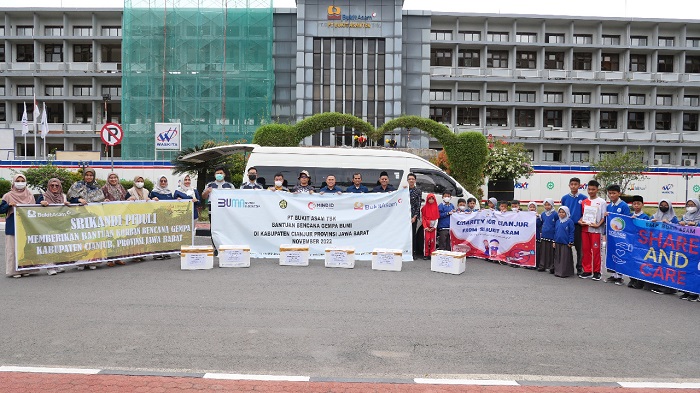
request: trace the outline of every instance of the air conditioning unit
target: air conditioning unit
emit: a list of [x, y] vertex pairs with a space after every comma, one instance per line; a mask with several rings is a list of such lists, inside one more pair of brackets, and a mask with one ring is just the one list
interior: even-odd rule
[[696, 163], [695, 160], [691, 159], [684, 159], [683, 162], [683, 166], [694, 167]]
[[659, 166], [663, 165], [663, 160], [661, 159], [654, 159], [653, 161], [655, 166]]

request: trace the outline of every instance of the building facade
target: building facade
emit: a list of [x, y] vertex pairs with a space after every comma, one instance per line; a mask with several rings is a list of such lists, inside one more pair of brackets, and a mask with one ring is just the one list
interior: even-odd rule
[[[549, 165], [582, 165], [616, 151], [640, 151], [649, 165], [697, 167], [700, 148], [700, 20], [676, 20], [441, 13], [403, 9], [402, 0], [378, 0], [344, 1], [298, 0], [296, 9], [274, 9], [269, 38], [274, 81], [270, 103], [261, 100], [259, 113], [269, 113], [272, 120], [289, 124], [319, 112], [342, 112], [357, 115], [376, 126], [404, 114], [430, 117], [457, 132], [475, 131], [525, 143], [535, 163]], [[98, 150], [102, 147], [96, 132], [107, 119], [128, 124], [137, 120], [122, 117], [122, 70], [131, 68], [122, 62], [123, 10], [0, 9], [0, 81], [0, 128], [14, 136], [14, 141], [0, 146], [0, 160], [25, 155], [20, 123], [24, 101], [30, 108], [33, 95], [49, 106], [49, 150]], [[233, 125], [252, 121], [216, 113], [205, 118], [186, 109], [167, 115], [183, 122], [183, 136], [188, 132], [187, 124], [204, 122], [214, 128], [207, 138], [227, 138], [226, 120]], [[353, 130], [341, 128], [326, 130], [304, 141], [310, 145], [352, 145]], [[402, 147], [440, 147], [419, 130], [396, 130], [391, 136]], [[121, 155], [125, 159], [151, 159], [148, 148]], [[223, 79], [246, 68], [224, 68]], [[224, 95], [241, 101], [240, 89]], [[170, 96], [153, 94], [167, 106]], [[172, 30], [170, 42], [185, 30]], [[242, 55], [238, 61], [244, 65], [249, 59]], [[192, 103], [199, 98], [194, 90]]]

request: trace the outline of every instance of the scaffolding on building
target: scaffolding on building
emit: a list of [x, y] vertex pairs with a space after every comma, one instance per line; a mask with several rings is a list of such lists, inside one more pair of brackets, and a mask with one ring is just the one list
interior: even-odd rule
[[125, 137], [122, 143], [122, 159], [172, 159], [178, 152], [158, 152], [158, 157], [154, 157], [155, 136], [154, 123], [173, 122], [182, 124], [181, 134], [183, 147], [193, 147], [207, 140], [222, 141], [250, 141], [256, 129], [270, 119], [274, 86], [273, 51], [273, 15], [272, 0], [125, 0], [123, 23], [122, 120]]

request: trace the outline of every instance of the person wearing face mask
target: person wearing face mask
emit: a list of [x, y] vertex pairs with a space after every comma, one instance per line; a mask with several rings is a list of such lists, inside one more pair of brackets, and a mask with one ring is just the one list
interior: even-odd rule
[[67, 197], [71, 203], [78, 203], [85, 206], [87, 203], [104, 202], [105, 197], [97, 182], [94, 169], [86, 167], [83, 171], [83, 180], [76, 181], [70, 188], [67, 194]]
[[164, 176], [160, 176], [158, 183], [154, 185], [153, 190], [150, 192], [149, 197], [150, 199], [155, 201], [164, 200], [174, 200], [173, 193], [168, 187], [168, 179]]
[[263, 186], [257, 182], [257, 169], [254, 167], [250, 167], [247, 172], [247, 181], [243, 182], [240, 188], [241, 189], [263, 189]]
[[517, 212], [521, 211], [520, 206], [520, 201], [518, 200], [514, 200], [510, 202], [510, 205], [511, 211], [516, 212]]
[[141, 176], [135, 176], [132, 188], [128, 189], [126, 196], [126, 200], [131, 201], [146, 201], [150, 200], [149, 195], [149, 190], [144, 187], [144, 178]]
[[198, 191], [192, 187], [191, 178], [189, 175], [186, 175], [180, 183], [180, 186], [175, 190], [174, 194], [174, 198], [178, 200], [192, 200], [194, 204], [193, 211], [194, 219], [197, 220], [199, 215], [199, 210], [201, 198]]
[[[226, 174], [226, 170], [222, 167], [216, 167], [214, 175], [215, 181], [208, 183], [205, 189], [202, 193], [201, 197], [207, 200], [207, 206], [209, 213], [210, 223], [212, 219], [211, 202], [209, 199], [211, 192], [215, 189], [233, 189], [235, 188], [233, 184], [225, 180]], [[212, 237], [212, 244], [214, 247], [214, 256], [218, 255], [218, 250], [217, 250]]]
[[[692, 198], [687, 200], [686, 205], [686, 213], [683, 215], [679, 224], [685, 226], [698, 226], [700, 222], [700, 212], [698, 208], [700, 206], [700, 202], [697, 198]], [[695, 302], [699, 301], [699, 295], [686, 292], [683, 292], [680, 299]]]
[[[650, 217], [651, 221], [669, 223], [674, 224], [678, 224], [678, 219], [676, 216], [671, 203], [668, 199], [663, 199], [658, 203], [657, 211]], [[658, 294], [673, 294], [677, 292], [675, 289], [670, 288], [660, 285], [649, 283], [648, 282], [643, 284], [643, 289]]]
[[37, 204], [32, 192], [28, 190], [25, 177], [21, 174], [16, 174], [13, 178], [12, 186], [9, 192], [3, 195], [0, 205], [0, 213], [6, 213], [5, 232], [6, 275], [15, 278], [19, 278], [38, 272], [40, 269], [19, 272], [16, 270], [15, 261], [15, 227], [14, 210], [15, 206], [23, 204]]
[[282, 191], [289, 192], [289, 190], [284, 184], [284, 177], [282, 173], [276, 173], [274, 177], [274, 186], [269, 187], [268, 190], [275, 191]]
[[443, 194], [443, 203], [439, 204], [438, 209], [440, 214], [437, 228], [438, 236], [438, 250], [451, 251], [450, 232], [450, 216], [456, 211], [455, 207], [451, 202], [451, 192], [445, 191]]

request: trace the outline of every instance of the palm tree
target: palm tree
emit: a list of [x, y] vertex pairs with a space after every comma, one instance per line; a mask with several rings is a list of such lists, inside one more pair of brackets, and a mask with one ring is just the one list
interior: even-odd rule
[[201, 145], [190, 147], [183, 149], [179, 155], [170, 162], [174, 165], [173, 173], [177, 175], [183, 174], [196, 175], [197, 179], [196, 190], [204, 190], [208, 180], [213, 177], [213, 173], [216, 167], [222, 166], [227, 167], [227, 157], [221, 157], [201, 163], [187, 162], [180, 160], [184, 156], [206, 149], [218, 146], [223, 143], [209, 140], [210, 141], [204, 141]]

